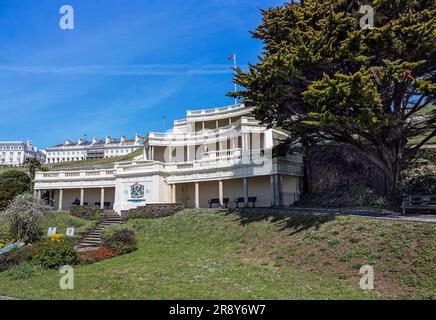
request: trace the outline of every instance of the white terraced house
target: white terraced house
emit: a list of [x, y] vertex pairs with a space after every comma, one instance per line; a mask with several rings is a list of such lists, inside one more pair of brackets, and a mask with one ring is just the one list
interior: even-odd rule
[[21, 141], [0, 141], [0, 167], [7, 166], [19, 167], [23, 165], [24, 161], [28, 158], [36, 157], [41, 163], [45, 163], [45, 154], [41, 151], [34, 147], [32, 142], [33, 141], [29, 140], [25, 143]]
[[49, 164], [64, 162], [88, 160], [107, 158], [115, 157], [125, 155], [143, 147], [144, 141], [137, 133], [134, 140], [128, 140], [123, 136], [118, 140], [107, 136], [104, 141], [94, 137], [92, 141], [87, 141], [84, 139], [80, 139], [76, 142], [67, 139], [64, 144], [59, 145], [47, 148], [46, 153], [47, 154], [46, 163]]
[[298, 200], [303, 172], [303, 155], [297, 153], [279, 158], [272, 158], [272, 148], [281, 139], [286, 138], [286, 133], [262, 125], [252, 115], [251, 109], [241, 104], [222, 108], [188, 111], [186, 119], [175, 121], [173, 129], [167, 133], [150, 132], [144, 139], [143, 155], [131, 161], [120, 162], [107, 166], [79, 168], [68, 170], [41, 172], [36, 173], [35, 190], [40, 197], [43, 193], [50, 200], [56, 210], [68, 210], [76, 198], [81, 204], [116, 210], [120, 215], [122, 211], [150, 204], [179, 203], [189, 208], [229, 207], [242, 206], [270, 207], [289, 206]]

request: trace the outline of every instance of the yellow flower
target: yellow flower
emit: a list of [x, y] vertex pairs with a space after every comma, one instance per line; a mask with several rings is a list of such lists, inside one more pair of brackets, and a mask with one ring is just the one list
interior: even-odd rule
[[55, 234], [51, 235], [51, 241], [56, 242], [62, 242], [63, 240], [64, 235], [62, 234]]

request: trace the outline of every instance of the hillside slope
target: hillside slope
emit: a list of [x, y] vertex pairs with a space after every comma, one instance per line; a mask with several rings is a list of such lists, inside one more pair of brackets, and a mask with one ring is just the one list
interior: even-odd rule
[[[59, 290], [59, 272], [47, 271], [26, 281], [15, 281], [0, 273], [0, 295], [39, 299], [325, 299], [412, 298], [426, 299], [435, 298], [436, 241], [436, 226], [431, 224], [388, 221], [357, 218], [305, 215], [273, 216], [268, 213], [231, 213], [208, 210], [184, 210], [175, 216], [154, 220], [132, 220], [128, 222], [136, 231], [139, 239], [139, 251], [99, 263], [75, 268], [75, 290]], [[375, 273], [375, 292], [365, 292], [359, 288], [359, 268], [365, 264], [373, 265]]]

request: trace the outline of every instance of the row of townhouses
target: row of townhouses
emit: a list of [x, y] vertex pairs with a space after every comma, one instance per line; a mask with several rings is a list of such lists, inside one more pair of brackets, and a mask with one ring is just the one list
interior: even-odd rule
[[0, 166], [12, 166], [17, 167], [22, 165], [27, 158], [36, 157], [41, 163], [45, 163], [45, 153], [39, 150], [35, 147], [33, 147], [32, 141], [28, 140], [26, 143], [19, 141], [0, 141]]
[[[139, 136], [128, 147], [120, 141], [114, 142], [114, 147], [106, 150], [103, 146], [112, 145], [109, 138], [103, 144], [93, 140], [95, 146], [99, 146], [98, 157], [102, 157], [104, 152], [111, 150], [106, 156], [112, 156], [112, 151], [124, 148], [127, 152], [139, 145], [143, 150], [142, 155], [132, 160], [97, 166], [57, 169], [36, 173], [35, 188], [37, 195], [46, 199], [52, 204], [55, 210], [67, 210], [75, 203], [113, 210], [120, 214], [126, 210], [149, 204], [179, 203], [189, 208], [198, 208], [214, 206], [231, 207], [242, 206], [275, 207], [288, 206], [298, 200], [301, 188], [301, 179], [303, 175], [303, 155], [298, 153], [290, 154], [284, 157], [273, 157], [272, 149], [279, 141], [287, 137], [287, 133], [263, 125], [252, 116], [252, 109], [242, 104], [228, 107], [188, 111], [185, 119], [175, 121], [172, 130], [165, 133], [151, 132], [141, 140]], [[62, 155], [52, 149], [48, 149], [48, 158], [50, 162], [66, 161], [85, 156], [77, 154]], [[70, 152], [80, 152], [79, 143], [68, 143], [57, 147]]]
[[91, 141], [87, 141], [84, 139], [80, 139], [76, 142], [67, 139], [64, 144], [54, 146], [46, 149], [46, 163], [49, 164], [64, 162], [99, 159], [115, 157], [125, 155], [143, 147], [144, 145], [144, 139], [137, 134], [136, 133], [135, 140], [126, 139], [123, 135], [119, 140], [117, 140], [108, 136], [103, 140], [95, 138]]

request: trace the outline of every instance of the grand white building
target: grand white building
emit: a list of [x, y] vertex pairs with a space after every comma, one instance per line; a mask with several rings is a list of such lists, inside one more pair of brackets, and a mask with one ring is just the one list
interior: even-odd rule
[[123, 136], [118, 140], [108, 136], [103, 140], [95, 138], [91, 141], [87, 141], [84, 139], [79, 139], [76, 143], [68, 139], [62, 144], [47, 148], [46, 153], [47, 154], [46, 163], [49, 164], [64, 162], [99, 159], [115, 157], [125, 155], [143, 147], [144, 141], [137, 133], [134, 140], [128, 140]]
[[132, 161], [120, 162], [107, 166], [81, 168], [36, 173], [35, 190], [39, 195], [44, 194], [48, 195], [56, 210], [68, 210], [71, 204], [77, 199], [83, 204], [107, 207], [119, 213], [125, 210], [154, 203], [179, 203], [191, 208], [208, 208], [212, 199], [221, 206], [236, 207], [236, 201], [239, 197], [239, 206], [245, 206], [254, 200], [257, 207], [288, 206], [298, 200], [303, 172], [303, 158], [301, 154], [295, 153], [282, 158], [273, 158], [271, 149], [281, 139], [286, 138], [286, 133], [262, 125], [252, 116], [251, 109], [241, 104], [227, 107], [192, 111], [188, 111], [185, 119], [175, 121], [173, 129], [167, 133], [150, 132], [144, 139], [143, 144], [144, 151], [142, 156]]
[[32, 141], [28, 140], [26, 143], [19, 141], [0, 141], [0, 166], [12, 166], [17, 167], [22, 165], [26, 158], [36, 157], [41, 163], [45, 163], [45, 156], [44, 152], [40, 151], [34, 147]]

